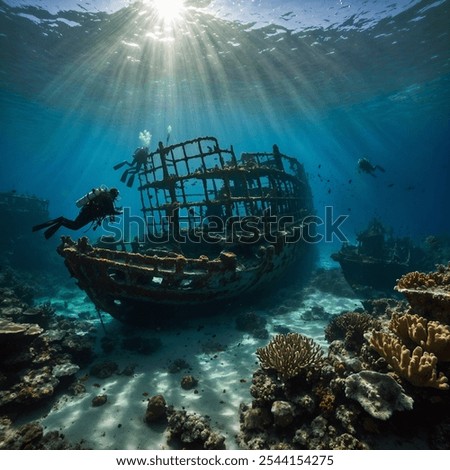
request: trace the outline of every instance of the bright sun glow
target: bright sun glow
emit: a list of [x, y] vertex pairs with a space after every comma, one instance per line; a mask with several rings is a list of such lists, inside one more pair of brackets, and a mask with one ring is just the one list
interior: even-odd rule
[[165, 23], [169, 23], [174, 21], [178, 19], [181, 15], [184, 9], [184, 0], [152, 0], [152, 4], [156, 9], [158, 17]]

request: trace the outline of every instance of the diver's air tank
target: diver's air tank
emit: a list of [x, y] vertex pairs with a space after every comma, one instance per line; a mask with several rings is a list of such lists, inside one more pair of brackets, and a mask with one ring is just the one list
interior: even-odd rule
[[103, 185], [101, 187], [97, 188], [94, 189], [76, 201], [76, 206], [79, 208], [83, 207], [86, 203], [92, 200], [96, 197], [103, 192], [107, 191], [107, 187]]

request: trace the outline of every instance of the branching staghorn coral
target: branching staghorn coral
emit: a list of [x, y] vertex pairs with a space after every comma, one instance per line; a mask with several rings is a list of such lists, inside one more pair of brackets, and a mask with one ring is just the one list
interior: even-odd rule
[[404, 341], [410, 340], [421, 347], [425, 351], [432, 353], [441, 361], [447, 362], [450, 361], [450, 329], [448, 326], [436, 321], [430, 321], [418, 315], [414, 315], [406, 313], [402, 315], [395, 313], [392, 316], [389, 326], [390, 330], [392, 331]]
[[321, 365], [323, 360], [323, 352], [320, 346], [311, 339], [298, 333], [289, 333], [285, 335], [281, 334], [275, 336], [266, 347], [257, 349], [256, 354], [260, 361], [262, 369], [275, 369], [283, 381], [299, 375], [301, 371], [312, 367]]
[[398, 375], [406, 379], [413, 385], [420, 387], [430, 387], [445, 390], [449, 390], [448, 378], [442, 373], [437, 373], [436, 367], [438, 358], [432, 353], [428, 353], [418, 346], [411, 352], [399, 339], [391, 335], [378, 331], [374, 331], [370, 340], [371, 345], [386, 361], [395, 371]]

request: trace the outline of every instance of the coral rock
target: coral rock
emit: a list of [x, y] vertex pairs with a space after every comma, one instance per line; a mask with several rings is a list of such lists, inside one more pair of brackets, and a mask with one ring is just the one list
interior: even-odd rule
[[389, 419], [394, 411], [411, 410], [413, 406], [413, 399], [405, 394], [401, 386], [389, 375], [371, 371], [362, 371], [346, 378], [345, 383], [345, 393], [347, 397], [356, 400], [364, 409], [368, 413], [373, 417], [381, 420], [385, 420]]
[[38, 335], [44, 332], [42, 328], [35, 324], [21, 323], [17, 323], [1, 319], [0, 320], [0, 343], [4, 345], [13, 345], [16, 349], [21, 347], [21, 345], [29, 343]]
[[144, 420], [148, 423], [152, 423], [160, 421], [165, 420], [167, 416], [167, 408], [165, 398], [161, 395], [155, 395], [149, 399]]
[[92, 402], [92, 406], [94, 407], [98, 407], [104, 405], [107, 401], [107, 395], [105, 394], [103, 395], [99, 395], [93, 398]]
[[220, 450], [225, 449], [225, 437], [212, 430], [206, 418], [193, 414], [189, 414], [183, 410], [181, 411], [172, 411], [169, 416], [168, 423], [168, 441], [174, 441], [178, 440], [181, 444], [183, 448], [198, 450], [204, 449], [215, 450]]
[[63, 364], [59, 364], [53, 367], [52, 373], [55, 377], [59, 378], [65, 376], [71, 376], [77, 373], [80, 369], [80, 367], [76, 365], [69, 362]]
[[267, 409], [263, 408], [256, 407], [252, 407], [243, 412], [242, 417], [243, 422], [242, 427], [243, 430], [260, 430], [262, 431], [268, 428], [272, 423], [272, 419]]
[[283, 401], [275, 401], [272, 405], [271, 412], [273, 416], [274, 425], [280, 427], [287, 427], [293, 422], [294, 418], [294, 410], [292, 406], [289, 402]]
[[273, 402], [276, 398], [280, 391], [280, 387], [275, 381], [275, 380], [268, 376], [267, 373], [260, 369], [253, 374], [252, 385], [250, 389], [250, 393], [255, 399], [255, 403], [262, 405]]
[[191, 375], [185, 375], [181, 380], [181, 387], [186, 390], [189, 390], [193, 388], [198, 384], [198, 380], [196, 379]]
[[325, 339], [330, 343], [336, 340], [343, 340], [345, 347], [352, 351], [359, 351], [364, 341], [364, 333], [369, 329], [379, 327], [379, 322], [370, 315], [365, 313], [351, 312], [345, 312], [334, 317], [325, 329]]

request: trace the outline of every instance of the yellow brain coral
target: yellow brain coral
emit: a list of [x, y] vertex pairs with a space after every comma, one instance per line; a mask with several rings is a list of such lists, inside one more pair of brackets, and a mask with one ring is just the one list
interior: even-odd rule
[[282, 379], [286, 380], [296, 376], [303, 370], [316, 366], [321, 365], [323, 358], [323, 352], [320, 346], [313, 341], [312, 339], [297, 333], [290, 333], [285, 335], [281, 334], [275, 336], [266, 347], [257, 349], [256, 354], [260, 361], [262, 369], [272, 369], [276, 370]]

